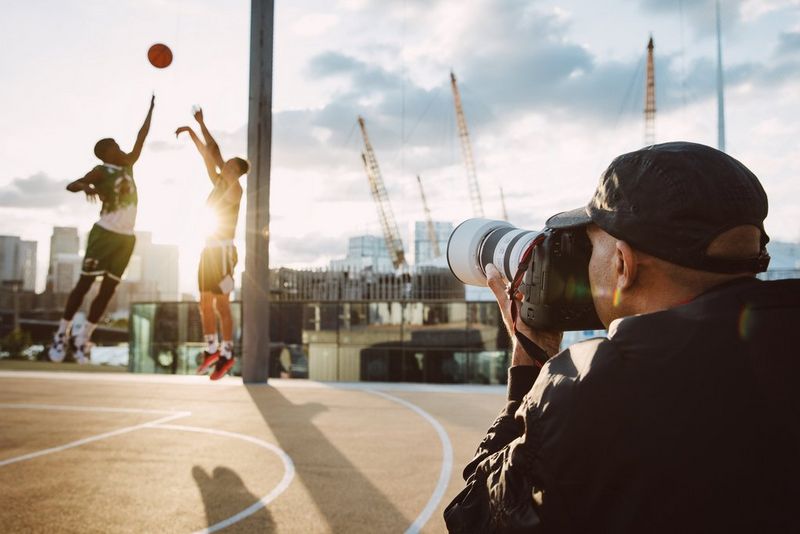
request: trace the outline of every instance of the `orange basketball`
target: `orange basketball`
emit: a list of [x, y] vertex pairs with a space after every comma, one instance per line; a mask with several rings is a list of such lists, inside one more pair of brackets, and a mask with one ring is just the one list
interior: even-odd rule
[[150, 62], [154, 67], [161, 69], [168, 67], [171, 64], [173, 57], [172, 53], [169, 47], [162, 43], [158, 43], [151, 46], [148, 51], [147, 55]]

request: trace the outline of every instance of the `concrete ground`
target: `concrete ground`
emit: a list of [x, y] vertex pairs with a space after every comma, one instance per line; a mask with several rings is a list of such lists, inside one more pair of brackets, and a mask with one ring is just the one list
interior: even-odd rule
[[326, 384], [301, 380], [270, 380], [270, 385], [244, 386], [240, 379], [226, 378], [214, 384], [204, 377], [44, 371], [0, 370], [0, 524], [3, 532], [187, 532], [223, 530], [227, 532], [445, 532], [441, 510], [463, 487], [460, 472], [504, 402], [504, 388], [496, 386], [446, 386], [378, 383]]

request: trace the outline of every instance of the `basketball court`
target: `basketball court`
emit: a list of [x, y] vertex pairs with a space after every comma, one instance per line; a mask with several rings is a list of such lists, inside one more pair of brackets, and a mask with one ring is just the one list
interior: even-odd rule
[[495, 386], [449, 386], [379, 383], [331, 384], [300, 380], [271, 380], [269, 385], [245, 385], [235, 377], [211, 384], [205, 377], [111, 373], [0, 371], [0, 484], [4, 489], [4, 505], [0, 511], [0, 524], [8, 532], [262, 532], [445, 532], [441, 510], [464, 487], [460, 472], [504, 402], [504, 388]]

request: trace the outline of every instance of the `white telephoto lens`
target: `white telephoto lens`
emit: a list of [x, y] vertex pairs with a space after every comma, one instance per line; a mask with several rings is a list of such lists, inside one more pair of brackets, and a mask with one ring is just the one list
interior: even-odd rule
[[508, 280], [512, 279], [518, 266], [521, 255], [537, 233], [519, 229], [504, 221], [475, 218], [466, 220], [457, 226], [452, 232], [447, 245], [447, 260], [453, 274], [464, 284], [479, 286], [486, 286], [485, 265], [492, 262]]

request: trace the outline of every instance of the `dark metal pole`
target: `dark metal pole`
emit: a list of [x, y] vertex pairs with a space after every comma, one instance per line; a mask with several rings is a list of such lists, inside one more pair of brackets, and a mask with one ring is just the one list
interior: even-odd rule
[[246, 257], [243, 281], [243, 341], [242, 374], [244, 383], [267, 382], [269, 366], [269, 267], [268, 252], [269, 230], [269, 197], [271, 152], [273, 29], [274, 0], [251, 0], [250, 88], [249, 95], [248, 140], [248, 156], [251, 166], [247, 181], [246, 238]]

